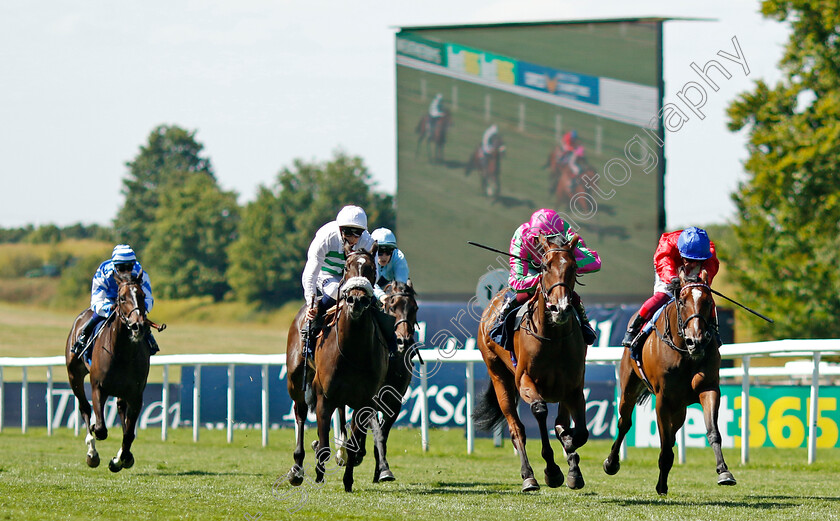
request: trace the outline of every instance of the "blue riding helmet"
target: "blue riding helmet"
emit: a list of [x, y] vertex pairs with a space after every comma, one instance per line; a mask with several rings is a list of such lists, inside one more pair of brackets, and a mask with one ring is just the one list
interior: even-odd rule
[[682, 231], [678, 239], [678, 250], [683, 258], [691, 260], [705, 260], [711, 258], [710, 240], [705, 230], [697, 227], [689, 227]]

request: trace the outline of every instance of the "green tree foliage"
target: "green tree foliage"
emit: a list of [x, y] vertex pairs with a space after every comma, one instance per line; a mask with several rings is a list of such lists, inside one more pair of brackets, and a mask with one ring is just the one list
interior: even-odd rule
[[273, 187], [261, 186], [255, 200], [244, 208], [237, 241], [231, 246], [228, 278], [239, 300], [258, 302], [262, 307], [276, 307], [289, 300], [302, 298], [301, 275], [306, 259], [307, 251], [316, 231], [324, 224], [335, 219], [336, 214], [346, 204], [356, 204], [366, 209], [369, 229], [383, 226], [394, 229], [396, 219], [392, 196], [373, 192], [370, 174], [362, 159], [337, 152], [328, 162], [307, 162], [297, 159], [292, 167], [281, 170]]
[[128, 174], [123, 180], [123, 187], [121, 191], [125, 197], [124, 204], [119, 210], [114, 223], [118, 240], [131, 245], [137, 252], [142, 252], [150, 239], [150, 226], [154, 221], [159, 207], [162, 194], [182, 186], [195, 174], [200, 174], [214, 178], [210, 159], [202, 156], [204, 146], [195, 140], [195, 131], [190, 132], [177, 126], [160, 125], [151, 132], [146, 145], [140, 147], [140, 151], [134, 160], [126, 163], [129, 170]]
[[747, 129], [749, 158], [745, 164], [748, 176], [733, 196], [738, 212], [734, 226], [739, 248], [737, 256], [727, 255], [732, 274], [741, 287], [740, 298], [777, 319], [775, 326], [754, 320], [757, 332], [765, 338], [801, 337], [833, 337], [840, 334], [840, 225], [840, 51], [840, 8], [836, 3], [801, 0], [764, 0], [761, 7], [764, 16], [791, 23], [792, 33], [780, 65], [784, 78], [773, 86], [758, 80], [753, 91], [741, 94], [729, 107], [730, 130]]
[[217, 301], [221, 300], [229, 289], [226, 279], [226, 271], [228, 266], [227, 249], [236, 236], [239, 212], [235, 193], [222, 191], [210, 174], [192, 175], [180, 186], [171, 185], [160, 194], [160, 203], [152, 224], [148, 227], [149, 241], [141, 260], [150, 273], [156, 297], [177, 298], [210, 295]]

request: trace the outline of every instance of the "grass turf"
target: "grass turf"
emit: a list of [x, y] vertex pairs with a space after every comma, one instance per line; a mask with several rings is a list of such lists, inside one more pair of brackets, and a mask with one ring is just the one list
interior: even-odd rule
[[[609, 519], [839, 519], [840, 496], [835, 485], [840, 477], [840, 451], [819, 450], [817, 464], [807, 465], [805, 450], [753, 449], [751, 464], [739, 466], [737, 449], [724, 451], [738, 484], [734, 487], [716, 486], [713, 455], [710, 449], [688, 449], [687, 465], [676, 465], [671, 473], [669, 496], [660, 498], [655, 491], [658, 449], [629, 449], [629, 458], [616, 476], [606, 476], [600, 466], [609, 449], [608, 441], [590, 442], [579, 451], [587, 487], [578, 491], [545, 488], [530, 494], [520, 494], [519, 463], [508, 441], [503, 448], [494, 448], [488, 439], [478, 439], [474, 455], [466, 455], [463, 430], [431, 431], [429, 452], [422, 453], [417, 429], [394, 430], [389, 448], [390, 463], [397, 478], [395, 483], [371, 484], [373, 460], [369, 441], [367, 458], [357, 470], [353, 494], [344, 493], [340, 477], [343, 469], [329, 475], [321, 488], [309, 481], [293, 489], [282, 477], [292, 464], [292, 430], [271, 431], [269, 448], [261, 448], [259, 431], [236, 431], [234, 443], [226, 444], [224, 431], [202, 431], [200, 443], [192, 443], [190, 429], [173, 430], [169, 441], [161, 442], [155, 430], [141, 431], [134, 445], [135, 467], [114, 475], [105, 468], [118, 448], [119, 432], [112, 430], [110, 439], [97, 443], [103, 463], [96, 470], [85, 467], [83, 441], [64, 428], [48, 438], [44, 429], [32, 429], [27, 436], [8, 428], [0, 436], [0, 519], [122, 519], [130, 516], [157, 519], [297, 519], [386, 519], [390, 520]], [[537, 478], [542, 483], [542, 462], [533, 439], [528, 447]], [[307, 477], [311, 477], [312, 452], [307, 450]], [[556, 458], [565, 472], [561, 451], [555, 440]], [[311, 429], [306, 434], [307, 445], [315, 435]]]

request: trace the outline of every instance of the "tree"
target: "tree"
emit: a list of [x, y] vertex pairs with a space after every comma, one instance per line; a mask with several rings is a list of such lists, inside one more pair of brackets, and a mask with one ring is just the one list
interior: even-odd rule
[[195, 140], [195, 131], [190, 132], [177, 126], [160, 125], [149, 134], [147, 145], [140, 147], [140, 151], [134, 160], [126, 163], [129, 170], [128, 175], [124, 178], [121, 193], [126, 197], [123, 206], [119, 209], [114, 225], [118, 240], [130, 244], [137, 252], [142, 252], [149, 240], [149, 227], [154, 221], [160, 202], [161, 194], [169, 190], [182, 185], [194, 174], [202, 174], [215, 180], [209, 158], [201, 156], [204, 146]]
[[792, 32], [780, 64], [784, 77], [773, 86], [758, 80], [753, 91], [741, 94], [728, 108], [731, 131], [747, 129], [749, 157], [745, 164], [748, 177], [732, 196], [738, 211], [734, 226], [739, 252], [724, 258], [730, 263], [732, 275], [741, 287], [740, 297], [776, 319], [775, 326], [753, 319], [756, 330], [762, 337], [833, 337], [840, 334], [840, 240], [838, 236], [840, 217], [840, 39], [837, 28], [840, 24], [840, 8], [833, 2], [818, 3], [805, 0], [764, 0], [761, 9], [764, 16], [791, 23]]
[[149, 266], [155, 294], [165, 298], [182, 298], [209, 295], [216, 301], [221, 300], [229, 289], [225, 274], [228, 266], [227, 247], [235, 239], [239, 213], [235, 193], [221, 191], [212, 175], [193, 175], [181, 186], [170, 187], [160, 194], [160, 203], [154, 219], [154, 224], [149, 227], [150, 238], [142, 261]]
[[230, 283], [239, 299], [258, 303], [263, 307], [276, 307], [288, 300], [302, 297], [301, 276], [309, 245], [316, 231], [324, 224], [335, 219], [336, 214], [346, 204], [360, 205], [367, 211], [369, 228], [384, 226], [394, 229], [395, 215], [392, 196], [373, 192], [370, 175], [362, 159], [336, 152], [331, 160], [324, 163], [295, 160], [292, 168], [283, 168], [272, 187], [260, 187], [257, 198], [243, 209], [238, 240], [231, 246], [228, 276]]

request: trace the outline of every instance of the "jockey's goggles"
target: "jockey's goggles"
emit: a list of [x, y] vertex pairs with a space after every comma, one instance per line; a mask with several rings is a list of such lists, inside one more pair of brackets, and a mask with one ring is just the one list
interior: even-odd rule
[[377, 250], [380, 255], [384, 255], [389, 256], [393, 253], [394, 249], [395, 248], [389, 247], [381, 247]]
[[340, 230], [342, 235], [347, 236], [353, 236], [357, 237], [361, 236], [364, 230], [360, 228], [350, 227], [342, 227]]

